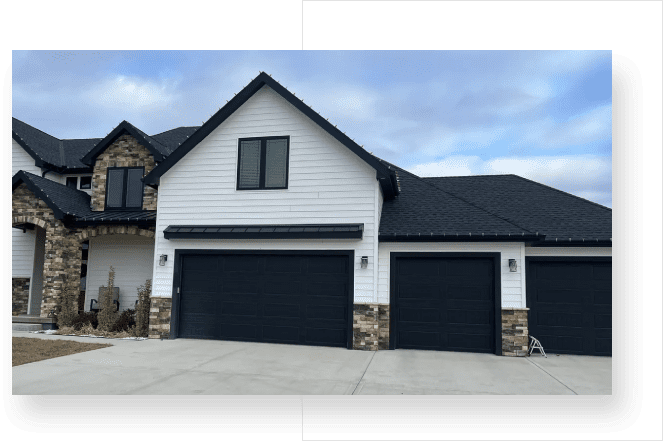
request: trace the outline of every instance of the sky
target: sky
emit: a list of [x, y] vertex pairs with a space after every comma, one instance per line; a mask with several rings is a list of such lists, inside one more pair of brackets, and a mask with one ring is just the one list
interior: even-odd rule
[[516, 174], [612, 208], [612, 51], [123, 51], [12, 51], [12, 116], [60, 139], [102, 138], [124, 119], [151, 135], [180, 126], [199, 126], [263, 70], [269, 74], [373, 154], [421, 176], [459, 176], [489, 174]]

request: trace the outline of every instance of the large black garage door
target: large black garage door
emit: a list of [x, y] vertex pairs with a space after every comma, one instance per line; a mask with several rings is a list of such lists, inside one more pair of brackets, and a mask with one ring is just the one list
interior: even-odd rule
[[424, 349], [495, 353], [495, 257], [489, 257], [411, 257], [404, 253], [393, 253], [392, 258], [392, 304], [394, 308], [392, 328], [393, 348]]
[[349, 253], [332, 255], [256, 254], [181, 254], [181, 290], [178, 315], [179, 328], [178, 337], [347, 347], [350, 339], [349, 300], [351, 281]]
[[612, 312], [611, 257], [603, 260], [573, 260], [558, 258], [527, 258], [527, 305], [530, 309], [529, 316], [529, 333], [540, 341], [546, 352], [568, 354], [611, 355], [612, 341]]

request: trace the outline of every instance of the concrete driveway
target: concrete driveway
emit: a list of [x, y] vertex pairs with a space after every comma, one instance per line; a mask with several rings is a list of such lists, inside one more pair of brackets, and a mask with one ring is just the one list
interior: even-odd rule
[[13, 394], [61, 394], [68, 395], [91, 394], [130, 394], [134, 395], [169, 394], [185, 395], [206, 394], [304, 395], [351, 394], [375, 395], [380, 394], [416, 395], [423, 394], [541, 394], [546, 395], [611, 394], [612, 375], [611, 357], [561, 356], [513, 358], [482, 354], [404, 350], [371, 352], [322, 347], [180, 339], [143, 341], [95, 339], [14, 332], [12, 336], [52, 339], [74, 339], [78, 341], [112, 343], [111, 347], [13, 367]]

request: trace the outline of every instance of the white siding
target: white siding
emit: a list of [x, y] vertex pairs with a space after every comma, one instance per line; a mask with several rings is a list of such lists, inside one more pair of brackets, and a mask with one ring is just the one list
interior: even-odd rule
[[86, 284], [86, 294], [85, 309], [89, 311], [90, 299], [98, 297], [99, 287], [107, 285], [109, 268], [112, 264], [115, 270], [115, 286], [120, 288], [120, 311], [127, 309], [133, 309], [137, 295], [137, 288], [147, 280], [152, 278], [152, 263], [154, 255], [154, 240], [132, 235], [112, 235], [92, 238], [89, 240], [88, 270]]
[[12, 278], [23, 277], [32, 277], [35, 243], [36, 237], [35, 230], [28, 230], [24, 233], [20, 230], [12, 228]]
[[[513, 307], [517, 308], [524, 307], [525, 301], [524, 247], [523, 243], [488, 242], [484, 243], [379, 243], [379, 274], [378, 303], [389, 304], [390, 300], [390, 252], [501, 252], [501, 269], [502, 307]], [[518, 266], [517, 272], [509, 272], [508, 259], [516, 259]]]
[[[154, 270], [154, 296], [170, 296], [172, 291], [174, 249], [241, 249], [308, 250], [331, 249], [355, 250], [355, 302], [371, 302], [375, 299], [374, 275], [375, 253], [374, 242], [377, 238], [376, 217], [376, 194], [378, 187], [374, 170], [268, 87], [264, 87], [166, 173], [160, 180], [157, 217], [157, 233]], [[164, 240], [163, 231], [168, 225], [189, 224], [199, 225], [260, 224], [284, 224], [321, 223], [364, 223], [364, 236], [362, 240], [303, 240], [241, 241], [219, 240]], [[289, 181], [287, 190], [236, 191], [238, 137], [290, 135]], [[169, 256], [166, 266], [160, 267], [156, 261], [161, 253]], [[360, 256], [369, 256], [368, 269], [360, 269]]]
[[596, 256], [605, 257], [612, 257], [612, 247], [525, 247], [525, 256], [558, 256], [581, 257], [592, 257]]
[[41, 169], [35, 166], [35, 160], [12, 138], [12, 176], [14, 176], [17, 172], [21, 170], [29, 172], [34, 174], [41, 175]]

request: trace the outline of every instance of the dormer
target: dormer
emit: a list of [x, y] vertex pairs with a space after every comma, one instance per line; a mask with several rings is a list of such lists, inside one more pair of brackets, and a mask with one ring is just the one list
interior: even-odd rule
[[91, 207], [92, 211], [114, 211], [119, 210], [126, 211], [157, 210], [157, 193], [156, 189], [143, 185], [142, 178], [146, 175], [169, 153], [167, 148], [126, 121], [122, 121], [112, 132], [99, 142], [82, 158], [82, 162], [93, 168]]

